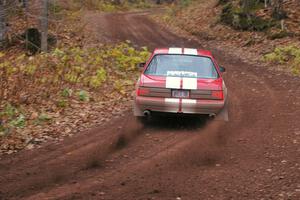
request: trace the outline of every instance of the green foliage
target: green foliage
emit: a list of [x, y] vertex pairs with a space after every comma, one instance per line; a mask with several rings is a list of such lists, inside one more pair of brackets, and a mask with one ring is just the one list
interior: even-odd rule
[[224, 5], [220, 18], [221, 22], [230, 26], [238, 30], [242, 30], [247, 31], [245, 30], [254, 31], [263, 31], [268, 29], [276, 24], [274, 21], [270, 20], [265, 20], [259, 17], [252, 13], [259, 7], [260, 4], [256, 3], [253, 1], [249, 8], [246, 10], [230, 2]]
[[32, 75], [36, 72], [37, 68], [35, 65], [30, 65], [30, 64], [26, 66], [25, 66], [23, 70], [24, 74], [28, 75]]
[[300, 48], [292, 45], [289, 46], [277, 47], [274, 51], [265, 55], [264, 54], [263, 60], [267, 62], [269, 62], [281, 64], [286, 64], [291, 68], [292, 72], [296, 75], [300, 75]]
[[122, 95], [125, 95], [126, 93], [126, 87], [131, 86], [132, 86], [136, 83], [134, 81], [130, 80], [117, 80], [116, 82], [115, 80], [114, 86], [114, 90], [115, 90]]
[[268, 39], [275, 40], [275, 39], [279, 39], [290, 36], [293, 36], [293, 34], [285, 30], [281, 30], [277, 32], [272, 32], [268, 33]]
[[69, 88], [64, 88], [62, 92], [61, 91], [61, 96], [67, 98], [72, 96], [73, 90]]
[[4, 57], [5, 55], [6, 54], [0, 51], [0, 58]]
[[120, 69], [124, 71], [133, 71], [137, 70], [136, 64], [143, 62], [148, 58], [150, 54], [147, 48], [145, 47], [143, 47], [141, 51], [137, 51], [137, 50], [130, 46], [130, 42], [126, 42], [128, 43], [123, 43], [112, 49], [108, 54], [112, 56], [116, 59], [116, 66]]
[[[5, 74], [8, 75], [8, 79], [12, 78], [20, 73], [27, 76], [31, 80], [35, 79], [38, 82], [45, 85], [50, 84], [56, 84], [67, 83], [73, 85], [80, 85], [87, 86], [91, 88], [97, 88], [102, 86], [107, 80], [107, 76], [111, 75], [107, 72], [107, 68], [111, 72], [115, 70], [126, 72], [127, 71], [137, 71], [136, 65], [141, 62], [144, 62], [148, 58], [150, 54], [146, 47], [139, 50], [136, 49], [131, 46], [130, 42], [122, 43], [121, 44], [104, 46], [101, 48], [96, 48], [82, 49], [77, 47], [65, 48], [57, 48], [49, 54], [41, 54], [29, 59], [23, 55], [19, 56], [17, 59], [5, 61], [0, 64], [0, 69], [5, 70]], [[64, 95], [68, 96], [69, 91], [63, 91]]]
[[[1, 135], [5, 129], [6, 131], [15, 127], [22, 127], [26, 125], [25, 115], [12, 105], [7, 103], [11, 99], [14, 104], [19, 106], [17, 101], [22, 97], [35, 99], [37, 98], [49, 101], [56, 102], [57, 107], [64, 108], [70, 104], [69, 99], [73, 96], [73, 90], [70, 88], [85, 88], [75, 94], [80, 101], [89, 101], [90, 97], [88, 90], [101, 91], [101, 87], [114, 87], [120, 94], [124, 93], [127, 86], [126, 80], [135, 79], [136, 75], [139, 71], [137, 64], [146, 61], [150, 54], [147, 48], [135, 49], [128, 40], [127, 42], [113, 45], [105, 45], [95, 48], [87, 48], [71, 47], [55, 48], [52, 52], [28, 57], [22, 54], [11, 57], [0, 62], [0, 71], [1, 83], [0, 94], [6, 94], [6, 100], [0, 102], [0, 120], [3, 122], [0, 128]], [[6, 55], [0, 52], [0, 58]], [[39, 121], [45, 121], [43, 115]]]
[[1, 111], [0, 114], [0, 120], [7, 123], [1, 124], [0, 125], [0, 132], [5, 133], [7, 133], [10, 128], [22, 128], [24, 127], [26, 123], [26, 119], [24, 115], [15, 107], [10, 104], [7, 104], [3, 109], [2, 113]]
[[172, 1], [174, 2], [166, 7], [165, 6], [166, 11], [166, 15], [163, 16], [163, 20], [166, 22], [172, 21], [173, 18], [177, 16], [178, 12], [179, 13], [186, 8], [193, 5], [194, 2], [194, 4], [198, 3], [197, 1], [189, 0], [180, 0], [178, 1]]
[[114, 85], [114, 89], [118, 92], [123, 95], [125, 94], [125, 88], [123, 83], [121, 82], [123, 81], [119, 81], [119, 80], [115, 82]]
[[49, 123], [52, 119], [52, 117], [51, 117], [47, 114], [43, 112], [41, 113], [40, 114], [37, 118], [37, 120], [36, 118], [34, 122], [36, 125], [40, 125], [45, 123]]
[[7, 135], [6, 134], [6, 130], [4, 126], [2, 125], [0, 125], [0, 137]]
[[89, 85], [94, 88], [98, 88], [105, 80], [106, 82], [106, 72], [104, 68], [101, 68], [96, 71], [96, 75], [92, 76], [90, 79]]
[[66, 108], [68, 106], [68, 102], [66, 100], [62, 99], [61, 98], [58, 102], [57, 100], [57, 106], [61, 108]]
[[73, 71], [70, 72], [66, 74], [65, 75], [64, 77], [67, 82], [75, 84], [73, 83], [75, 83], [79, 82], [78, 75], [78, 74]]
[[192, 1], [193, 0], [180, 0], [179, 3], [180, 6], [182, 7], [186, 7], [190, 5]]
[[[150, 4], [148, 0], [138, 0], [124, 1], [120, 1], [100, 0], [84, 0], [86, 1], [73, 0], [72, 4], [78, 9], [86, 8], [90, 10], [98, 10], [106, 12], [112, 12], [128, 10], [135, 9], [141, 9], [148, 8], [152, 7], [153, 4], [151, 2]], [[188, 0], [183, 0], [186, 1]]]
[[38, 121], [43, 122], [50, 121], [52, 118], [48, 115], [45, 113], [41, 113], [38, 117]]
[[218, 5], [222, 5], [226, 4], [231, 0], [218, 0]]
[[5, 109], [1, 112], [0, 113], [0, 117], [6, 117], [10, 119], [14, 117], [18, 112], [18, 111], [15, 107], [8, 103], [4, 108]]
[[17, 118], [13, 119], [9, 122], [9, 125], [12, 127], [22, 128], [24, 127], [26, 122], [25, 117], [23, 114], [20, 114]]
[[115, 5], [108, 3], [102, 3], [98, 5], [97, 8], [102, 11], [107, 12], [113, 12], [118, 10], [119, 8]]
[[61, 12], [61, 10], [62, 12], [64, 8], [60, 6], [61, 5], [55, 2], [50, 2], [49, 7], [50, 14], [51, 13], [56, 14]]
[[89, 93], [86, 91], [82, 90], [77, 93], [77, 94], [79, 98], [80, 101], [89, 101]]

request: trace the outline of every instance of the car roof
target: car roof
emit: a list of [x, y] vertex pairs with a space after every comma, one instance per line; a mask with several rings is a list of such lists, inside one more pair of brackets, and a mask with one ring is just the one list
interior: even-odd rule
[[153, 55], [162, 54], [168, 54], [185, 55], [191, 55], [204, 56], [212, 58], [213, 57], [211, 51], [199, 49], [191, 48], [180, 48], [173, 47], [169, 48], [156, 48], [153, 53], [155, 54]]

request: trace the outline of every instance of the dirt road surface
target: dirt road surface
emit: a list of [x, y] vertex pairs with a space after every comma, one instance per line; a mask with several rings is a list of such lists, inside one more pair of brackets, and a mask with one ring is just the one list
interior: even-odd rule
[[[227, 54], [225, 49], [210, 48], [221, 64], [227, 68], [225, 77], [230, 94], [229, 123], [183, 118], [155, 120], [150, 126], [143, 127], [134, 121], [131, 113], [127, 112], [102, 127], [97, 127], [87, 132], [80, 133], [59, 143], [47, 143], [40, 149], [23, 151], [13, 156], [3, 156], [0, 160], [0, 199], [94, 199], [117, 200], [146, 200], [155, 199], [162, 200], [245, 199], [287, 199], [296, 200], [300, 199], [300, 89], [300, 79], [256, 66], [247, 65], [238, 58]], [[160, 27], [148, 18], [146, 11], [141, 13], [109, 14], [91, 14], [87, 16], [99, 35], [108, 41], [129, 40], [138, 46], [161, 47], [178, 46], [201, 47], [197, 42], [179, 37]]]

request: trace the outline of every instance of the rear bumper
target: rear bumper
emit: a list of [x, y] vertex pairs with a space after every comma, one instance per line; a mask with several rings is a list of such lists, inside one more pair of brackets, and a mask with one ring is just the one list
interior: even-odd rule
[[146, 110], [157, 112], [177, 113], [196, 114], [218, 114], [223, 108], [225, 104], [225, 100], [200, 100], [188, 99], [166, 98], [154, 97], [150, 97], [136, 96], [134, 102], [134, 115], [137, 116], [143, 116], [143, 112]]

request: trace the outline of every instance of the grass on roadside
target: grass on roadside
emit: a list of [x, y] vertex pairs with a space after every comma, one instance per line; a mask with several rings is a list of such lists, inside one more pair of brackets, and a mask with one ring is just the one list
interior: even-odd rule
[[143, 9], [150, 8], [154, 6], [154, 4], [147, 0], [143, 0], [127, 1], [123, 1], [119, 2], [115, 1], [97, 0], [85, 0], [87, 1], [71, 0], [73, 1], [69, 1], [65, 7], [69, 8], [71, 10], [80, 10], [83, 8], [90, 10], [95, 10], [107, 12], [125, 11], [139, 9]]
[[23, 54], [19, 55], [5, 55], [5, 53], [0, 53], [0, 75], [1, 79], [0, 96], [0, 118], [1, 122], [0, 127], [0, 135], [4, 135], [14, 128], [23, 128], [30, 117], [26, 108], [33, 104], [39, 114], [35, 117], [38, 124], [51, 121], [51, 119], [44, 111], [43, 104], [54, 104], [57, 109], [63, 109], [71, 104], [73, 99], [83, 102], [88, 102], [93, 100], [91, 93], [97, 93], [100, 100], [102, 95], [115, 93], [118, 95], [126, 95], [128, 86], [133, 87], [134, 81], [138, 72], [137, 64], [141, 62], [145, 62], [149, 55], [148, 48], [136, 49], [128, 42], [115, 45], [104, 45], [98, 48], [63, 47], [55, 49], [49, 53], [29, 57]]
[[286, 46], [276, 47], [273, 52], [264, 55], [263, 59], [264, 61], [279, 64], [283, 64], [289, 67], [294, 75], [300, 75], [300, 48], [296, 46], [292, 45], [288, 45], [290, 46]]

